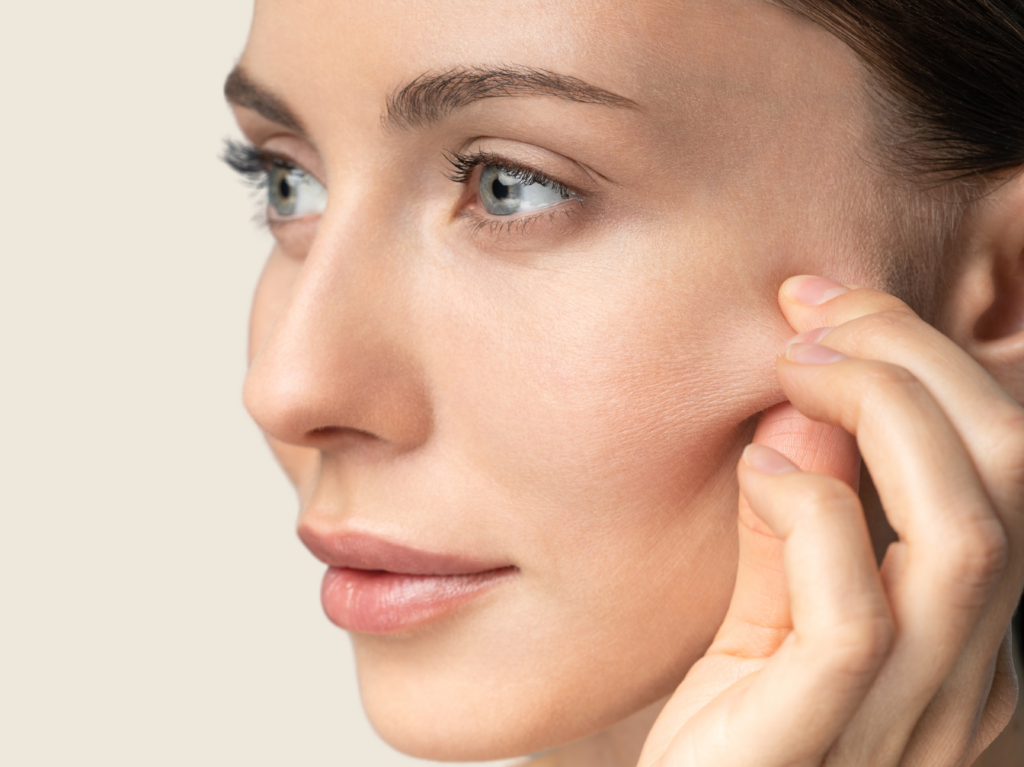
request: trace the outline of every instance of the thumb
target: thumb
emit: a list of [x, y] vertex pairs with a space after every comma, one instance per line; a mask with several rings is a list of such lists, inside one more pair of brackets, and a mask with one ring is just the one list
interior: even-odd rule
[[[752, 657], [767, 657], [773, 654], [792, 628], [783, 563], [783, 543], [753, 511], [742, 493], [739, 502], [739, 560], [735, 589], [728, 613], [713, 646], [716, 651]], [[859, 476], [860, 456], [853, 436], [839, 428], [809, 420], [787, 401], [763, 411], [752, 441], [769, 447], [785, 456], [803, 471], [831, 475], [844, 481], [856, 490]]]
[[856, 491], [859, 477], [860, 458], [854, 437], [840, 428], [813, 421], [804, 416], [790, 402], [783, 402], [764, 411], [760, 417], [752, 442], [770, 447], [786, 456], [803, 471], [829, 475], [844, 481]]

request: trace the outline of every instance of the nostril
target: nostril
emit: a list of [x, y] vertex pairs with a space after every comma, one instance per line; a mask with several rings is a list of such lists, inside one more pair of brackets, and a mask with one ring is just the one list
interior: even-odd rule
[[312, 429], [307, 433], [311, 436], [328, 435], [336, 434], [341, 431], [343, 427], [333, 426], [325, 426]]
[[368, 431], [349, 427], [337, 426], [323, 426], [309, 430], [306, 434], [306, 439], [311, 446], [325, 447], [325, 443], [335, 444], [343, 440], [355, 442], [362, 441], [376, 441], [381, 440], [379, 436]]

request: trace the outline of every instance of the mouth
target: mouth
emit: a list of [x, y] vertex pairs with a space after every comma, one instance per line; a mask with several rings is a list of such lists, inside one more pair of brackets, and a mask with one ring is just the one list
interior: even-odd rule
[[392, 634], [404, 632], [450, 613], [470, 600], [513, 576], [519, 569], [506, 563], [482, 561], [454, 555], [423, 551], [361, 533], [350, 532], [324, 533], [300, 525], [299, 536], [314, 555], [329, 566], [322, 583], [321, 600], [326, 615], [336, 626], [353, 632], [371, 634]]

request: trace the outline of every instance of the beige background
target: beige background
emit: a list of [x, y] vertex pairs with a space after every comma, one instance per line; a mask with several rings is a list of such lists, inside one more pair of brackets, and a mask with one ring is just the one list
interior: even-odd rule
[[393, 752], [373, 734], [359, 707], [348, 639], [322, 616], [317, 595], [322, 570], [292, 534], [296, 502], [240, 404], [246, 307], [270, 239], [250, 223], [256, 204], [217, 158], [222, 137], [236, 135], [220, 94], [221, 82], [244, 44], [252, 0], [66, 0], [0, 2], [2, 275], [0, 285], [0, 765], [158, 766], [163, 765], [372, 765], [376, 767], [423, 764]]

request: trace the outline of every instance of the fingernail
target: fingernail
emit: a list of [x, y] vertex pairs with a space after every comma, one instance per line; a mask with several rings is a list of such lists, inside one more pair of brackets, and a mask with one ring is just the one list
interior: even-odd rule
[[801, 343], [804, 344], [814, 344], [818, 343], [834, 329], [833, 327], [823, 327], [796, 335], [784, 343], [778, 350], [779, 355], [785, 356], [790, 346]]
[[780, 453], [763, 445], [751, 443], [744, 450], [742, 456], [745, 463], [753, 469], [770, 474], [781, 474], [800, 470], [797, 466]]
[[850, 290], [843, 285], [825, 278], [814, 276], [799, 276], [787, 280], [783, 288], [784, 294], [794, 302], [806, 305], [820, 305]]
[[789, 346], [785, 353], [785, 357], [790, 361], [803, 364], [827, 364], [844, 360], [850, 359], [847, 355], [825, 346], [811, 343], [797, 343]]

